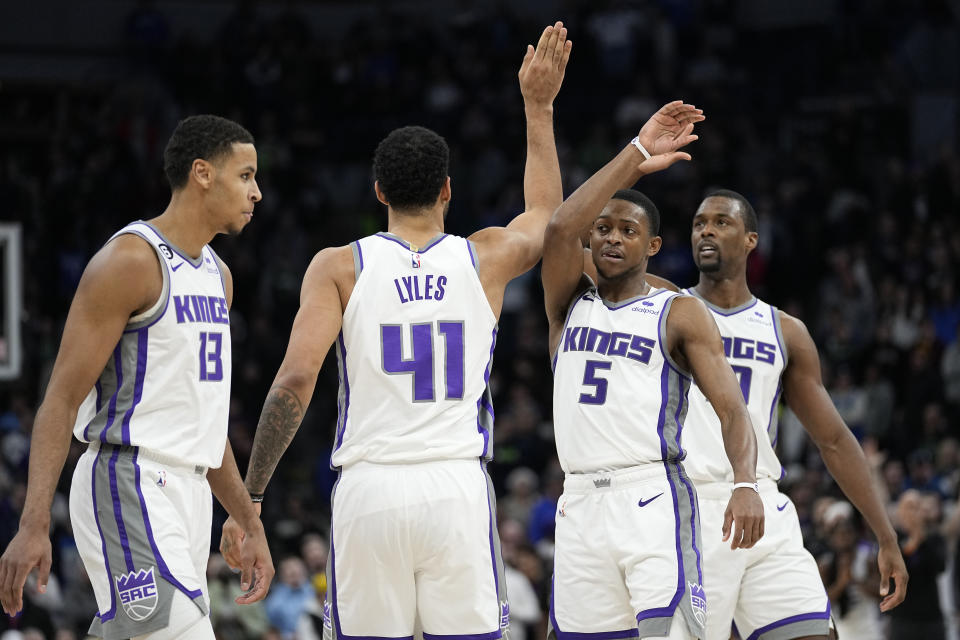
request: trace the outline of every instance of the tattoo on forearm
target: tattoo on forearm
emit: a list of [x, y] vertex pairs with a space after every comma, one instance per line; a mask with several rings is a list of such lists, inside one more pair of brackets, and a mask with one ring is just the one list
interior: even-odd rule
[[264, 491], [282, 455], [293, 438], [303, 417], [304, 410], [299, 398], [291, 389], [281, 386], [274, 386], [268, 394], [258, 423], [245, 483], [249, 491], [260, 493]]

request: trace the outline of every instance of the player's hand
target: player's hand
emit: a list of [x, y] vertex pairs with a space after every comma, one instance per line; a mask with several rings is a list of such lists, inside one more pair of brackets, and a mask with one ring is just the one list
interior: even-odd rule
[[45, 593], [52, 561], [51, 544], [46, 529], [41, 532], [26, 530], [21, 528], [0, 558], [0, 602], [4, 612], [12, 617], [23, 609], [23, 588], [28, 575], [34, 568], [38, 568], [37, 586], [40, 593]]
[[245, 535], [241, 527], [231, 515], [226, 521], [223, 526], [221, 540], [219, 549], [230, 569], [239, 570], [242, 564], [241, 551]]
[[[889, 611], [899, 605], [905, 599], [909, 577], [899, 546], [895, 542], [889, 545], [881, 545], [878, 552], [878, 564], [881, 576], [880, 593], [882, 599], [880, 603], [880, 610], [884, 612]], [[894, 592], [889, 594], [889, 582], [892, 578], [894, 582]]]
[[257, 519], [255, 528], [244, 532], [243, 541], [240, 548], [241, 587], [245, 593], [234, 600], [238, 604], [251, 604], [265, 598], [275, 573], [274, 567], [263, 527]]
[[688, 153], [679, 150], [699, 138], [693, 132], [695, 123], [703, 121], [705, 117], [702, 110], [678, 100], [664, 105], [644, 124], [638, 135], [639, 141], [652, 157], [640, 164], [640, 170], [644, 175], [660, 171], [681, 160], [688, 161], [692, 158]]
[[527, 45], [527, 50], [518, 74], [522, 96], [527, 106], [551, 106], [560, 88], [572, 47], [572, 41], [566, 39], [567, 31], [562, 22], [545, 28], [535, 49], [532, 45]]
[[763, 535], [764, 531], [764, 510], [761, 498], [753, 489], [742, 487], [734, 490], [726, 508], [722, 532], [724, 542], [731, 538], [731, 549], [744, 548], [752, 548]]

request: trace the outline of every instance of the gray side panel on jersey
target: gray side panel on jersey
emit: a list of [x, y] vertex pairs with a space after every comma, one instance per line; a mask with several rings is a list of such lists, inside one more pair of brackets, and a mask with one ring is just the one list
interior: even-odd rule
[[118, 444], [129, 444], [124, 439], [125, 425], [127, 430], [126, 436], [129, 441], [129, 420], [142, 392], [147, 360], [147, 329], [140, 330], [122, 335], [100, 379], [102, 391], [102, 405], [100, 410], [87, 427], [86, 432], [90, 440], [96, 440]]
[[775, 335], [783, 358], [783, 368], [786, 368], [788, 361], [788, 354], [785, 340], [783, 336], [781, 321], [778, 309], [772, 305], [768, 305], [771, 313]]
[[478, 431], [484, 436], [484, 448], [482, 459], [490, 461], [493, 456], [493, 444], [495, 415], [492, 402], [492, 393], [489, 382], [492, 368], [493, 358], [499, 326], [495, 326], [491, 335], [491, 344], [489, 358], [484, 373], [484, 389], [477, 403], [477, 423]]
[[661, 310], [658, 322], [658, 339], [661, 352], [666, 361], [677, 371], [687, 377], [691, 377], [690, 372], [686, 371], [676, 363], [670, 354], [667, 348], [667, 321], [668, 315], [673, 303], [680, 294], [675, 293], [666, 300]]
[[155, 309], [152, 313], [133, 322], [128, 323], [125, 328], [125, 332], [133, 331], [151, 325], [157, 321], [165, 312], [169, 303], [169, 294], [171, 289], [169, 268], [166, 260], [159, 248], [149, 240], [147, 236], [140, 232], [135, 230], [129, 230], [124, 233], [139, 236], [149, 243], [157, 255], [160, 265], [160, 269], [162, 277], [162, 289], [158, 301], [159, 304], [155, 303]]
[[657, 428], [661, 443], [661, 452], [664, 461], [674, 461], [682, 458], [683, 452], [681, 445], [681, 432], [688, 405], [687, 395], [691, 382], [667, 364], [663, 363], [661, 377], [661, 407], [659, 415]]
[[349, 405], [349, 379], [347, 369], [347, 358], [342, 329], [335, 342], [335, 351], [337, 356], [339, 384], [337, 405], [338, 409], [337, 420], [331, 457], [330, 468], [334, 468], [332, 461], [333, 454], [338, 450], [342, 443], [347, 424]]
[[363, 263], [362, 250], [359, 241], [354, 241], [350, 243], [351, 251], [352, 249], [355, 273], [355, 282], [358, 280], [363, 269]]
[[472, 264], [478, 275], [479, 275], [479, 258], [477, 253], [473, 242], [469, 240], [466, 240], [467, 245]]
[[664, 463], [673, 499], [676, 528], [676, 544], [678, 560], [678, 582], [676, 594], [668, 610], [653, 610], [649, 616], [639, 612], [637, 626], [640, 637], [668, 635], [675, 614], [679, 611], [684, 617], [692, 634], [700, 638], [705, 637], [706, 607], [700, 607], [696, 612], [693, 603], [694, 598], [703, 598], [701, 561], [700, 552], [702, 548], [699, 519], [695, 489], [679, 463]]
[[115, 410], [112, 421], [104, 420], [105, 433], [100, 437], [100, 441], [116, 444], [130, 444], [129, 424], [134, 411], [142, 396], [147, 364], [148, 338], [148, 329], [144, 328], [130, 333], [124, 333], [119, 343], [119, 359], [122, 371], [122, 384], [116, 395]]

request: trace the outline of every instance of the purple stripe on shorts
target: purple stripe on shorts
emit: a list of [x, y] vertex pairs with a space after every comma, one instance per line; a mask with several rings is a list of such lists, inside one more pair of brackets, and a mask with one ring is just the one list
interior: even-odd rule
[[123, 520], [116, 473], [116, 462], [119, 456], [120, 449], [115, 447], [108, 463], [110, 489], [113, 505], [113, 509], [117, 525], [121, 546], [128, 572], [134, 571], [134, 566], [128, 537], [126, 531], [125, 524]]
[[189, 590], [175, 578], [164, 561], [156, 543], [152, 530], [144, 497], [141, 488], [140, 478], [141, 479], [140, 469], [137, 459], [139, 451], [139, 447], [134, 447], [134, 452], [132, 460], [135, 471], [135, 481], [134, 483], [139, 500], [147, 537], [155, 559], [157, 567], [161, 576], [178, 589], [192, 599], [203, 596], [202, 590]]
[[131, 443], [130, 436], [130, 421], [134, 412], [142, 397], [147, 362], [148, 348], [148, 329], [145, 328], [138, 331], [137, 362], [134, 387], [133, 396], [130, 408], [125, 413], [121, 425], [121, 437], [123, 445], [128, 445]]
[[831, 608], [828, 600], [825, 612], [818, 612], [795, 615], [769, 624], [756, 630], [748, 636], [747, 640], [758, 640], [764, 634], [775, 629], [783, 627], [792, 624], [812, 620], [829, 620]]
[[622, 638], [634, 638], [639, 637], [639, 632], [637, 628], [622, 630], [602, 632], [564, 632], [559, 629], [555, 614], [555, 606], [554, 595], [556, 590], [555, 583], [555, 573], [551, 580], [551, 590], [549, 612], [550, 621], [557, 638], [557, 640], [616, 640]]
[[117, 399], [121, 389], [123, 381], [123, 376], [120, 349], [120, 343], [119, 341], [114, 351], [114, 366], [116, 377], [116, 386], [108, 405], [108, 411], [106, 423], [99, 436], [100, 442], [107, 443], [106, 435], [115, 420]]
[[112, 583], [113, 582], [109, 558], [106, 547], [106, 543], [100, 523], [98, 513], [96, 485], [96, 472], [102, 451], [98, 451], [92, 466], [92, 473], [91, 492], [93, 500], [93, 514], [101, 541], [102, 554], [105, 562], [105, 568], [108, 582], [111, 586], [110, 591], [110, 599], [111, 603], [110, 608], [106, 614], [97, 613], [97, 617], [103, 622], [113, 619], [116, 614], [115, 590]]
[[423, 631], [423, 636], [425, 640], [495, 640], [502, 637], [502, 630], [498, 630], [493, 632], [476, 634], [454, 634], [446, 635], [430, 634]]

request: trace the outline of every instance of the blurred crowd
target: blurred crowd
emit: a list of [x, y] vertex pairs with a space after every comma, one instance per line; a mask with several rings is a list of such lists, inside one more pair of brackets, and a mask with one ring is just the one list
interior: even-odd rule
[[[421, 124], [441, 132], [451, 145], [452, 202], [447, 231], [464, 235], [483, 226], [504, 223], [523, 208], [524, 120], [516, 74], [526, 45], [553, 19], [564, 19], [575, 47], [555, 109], [557, 138], [567, 194], [616, 153], [661, 103], [680, 97], [705, 109], [692, 161], [639, 184], [662, 210], [664, 247], [649, 269], [685, 287], [697, 280], [688, 242], [691, 216], [708, 188], [727, 187], [747, 195], [760, 215], [760, 244], [748, 266], [754, 293], [805, 321], [820, 348], [825, 383], [842, 416], [864, 446], [899, 533], [911, 578], [908, 600], [891, 615], [878, 615], [875, 541], [836, 487], [794, 415], [782, 413], [777, 446], [787, 473], [782, 485], [797, 504], [807, 546], [818, 560], [843, 639], [902, 638], [901, 630], [938, 620], [951, 627], [956, 615], [960, 471], [960, 115], [960, 7], [954, 0], [842, 0], [820, 3], [779, 3], [775, 16], [759, 1], [675, 0], [574, 2], [461, 3], [444, 14], [383, 4], [376, 19], [362, 17], [336, 36], [315, 33], [298, 4], [237, 3], [210, 40], [174, 28], [160, 4], [142, 1], [128, 14], [119, 46], [108, 54], [121, 71], [119, 81], [106, 83], [5, 82], [0, 88], [0, 219], [22, 223], [24, 243], [24, 370], [19, 380], [0, 383], [0, 549], [15, 533], [24, 496], [30, 432], [71, 298], [86, 262], [114, 231], [129, 221], [158, 215], [170, 196], [159, 165], [164, 143], [179, 117], [213, 112], [242, 122], [256, 136], [263, 201], [241, 237], [216, 239], [214, 246], [233, 271], [236, 292], [231, 317], [234, 359], [230, 438], [244, 470], [263, 399], [282, 358], [306, 265], [317, 250], [383, 229], [386, 214], [373, 195], [370, 165], [375, 144], [396, 125]], [[563, 480], [552, 441], [552, 391], [539, 275], [536, 270], [512, 283], [506, 295], [492, 379], [496, 409], [494, 480], [516, 639], [543, 637], [549, 596], [554, 511]], [[233, 605], [240, 583], [213, 548], [208, 575], [214, 624], [222, 639], [320, 638], [331, 485], [329, 459], [336, 412], [336, 365], [327, 362], [303, 425], [269, 486], [263, 514], [278, 570], [271, 596], [259, 606]], [[70, 472], [83, 447], [75, 442], [53, 506], [54, 573], [45, 595], [28, 584], [27, 609], [19, 620], [0, 619], [0, 638], [82, 638], [96, 606], [73, 543], [67, 510]], [[213, 538], [215, 548], [224, 514], [218, 510]]]

